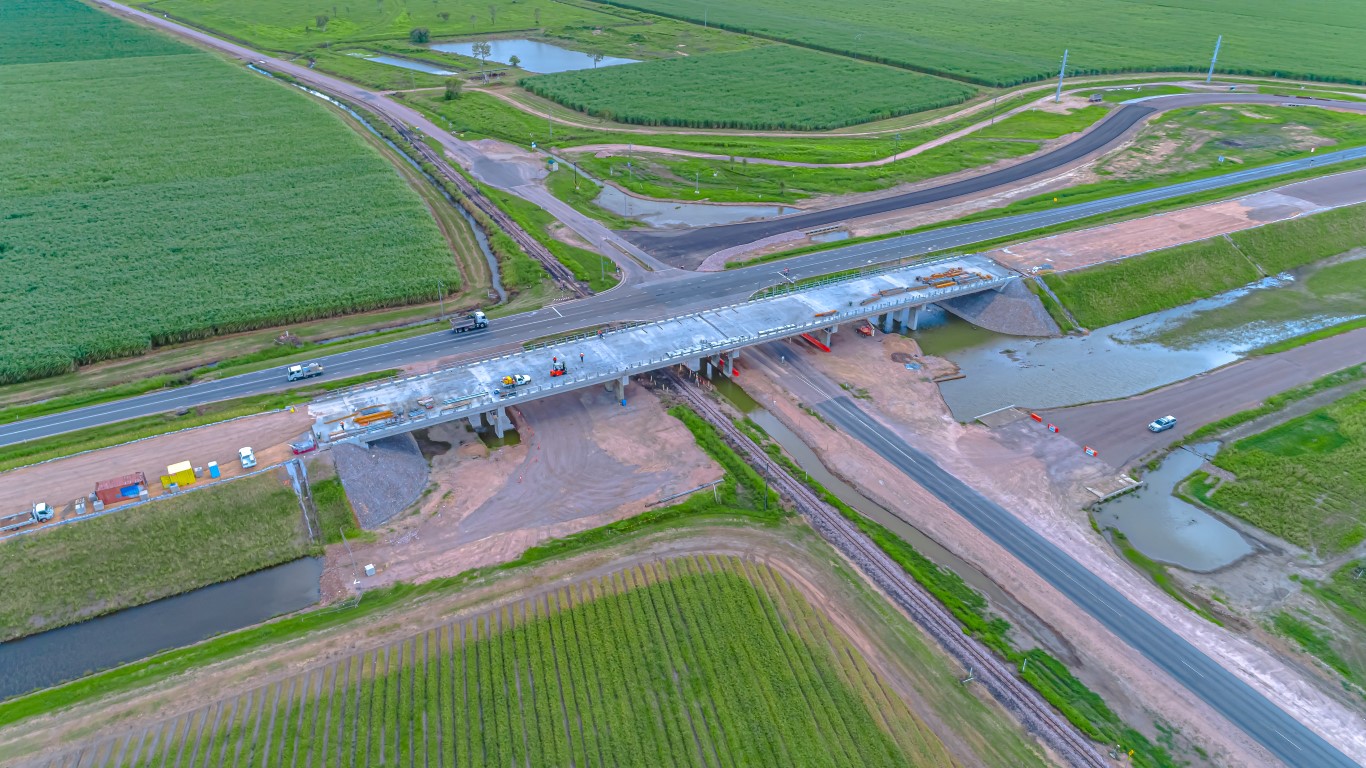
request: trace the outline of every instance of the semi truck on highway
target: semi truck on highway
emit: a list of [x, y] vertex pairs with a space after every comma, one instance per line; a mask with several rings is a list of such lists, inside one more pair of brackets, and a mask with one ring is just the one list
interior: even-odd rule
[[292, 365], [287, 368], [287, 380], [291, 382], [305, 379], [322, 375], [324, 372], [324, 366], [315, 362], [311, 362], [303, 365]]
[[482, 329], [488, 327], [488, 320], [484, 312], [476, 310], [469, 313], [461, 317], [451, 318], [450, 322], [454, 333], [459, 333]]

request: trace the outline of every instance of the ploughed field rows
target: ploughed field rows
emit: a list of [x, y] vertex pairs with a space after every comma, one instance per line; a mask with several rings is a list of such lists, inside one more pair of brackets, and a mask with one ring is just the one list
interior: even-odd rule
[[1313, 4], [1252, 0], [1209, 0], [1158, 4], [1094, 0], [1036, 0], [1026, 3], [1004, 3], [993, 0], [922, 0], [908, 9], [873, 0], [849, 0], [838, 4], [816, 0], [737, 0], [721, 4], [703, 0], [597, 0], [605, 5], [623, 6], [743, 32], [993, 86], [1004, 86], [1056, 76], [1063, 48], [1069, 48], [1069, 74], [1144, 71], [1206, 71], [1217, 35], [1224, 36], [1218, 70], [1225, 72], [1353, 82], [1366, 82], [1366, 62], [1357, 53], [1366, 37], [1366, 18], [1357, 0], [1324, 0]]
[[0, 82], [5, 108], [0, 120], [0, 217], [0, 384], [60, 374], [77, 365], [145, 353], [149, 348], [217, 335], [436, 299], [438, 278], [449, 290], [461, 277], [439, 231], [419, 197], [378, 153], [315, 98], [71, 0], [35, 0], [0, 8]]
[[727, 557], [701, 557], [650, 563], [456, 622], [289, 677], [145, 728], [107, 735], [39, 765], [56, 766], [83, 754], [80, 765], [311, 766], [447, 765], [546, 766], [774, 766], [951, 766], [957, 763], [939, 740], [885, 684], [843, 634], [770, 567]]

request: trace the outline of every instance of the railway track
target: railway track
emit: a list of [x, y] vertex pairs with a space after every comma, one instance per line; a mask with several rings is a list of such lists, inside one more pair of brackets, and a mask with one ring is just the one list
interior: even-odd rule
[[770, 485], [793, 504], [822, 536], [853, 562], [969, 671], [972, 679], [983, 684], [1002, 705], [1016, 715], [1030, 731], [1040, 736], [1067, 764], [1081, 768], [1105, 768], [1111, 765], [1091, 740], [1075, 728], [991, 651], [967, 634], [956, 618], [837, 510], [831, 507], [738, 429], [706, 394], [674, 371], [656, 373], [700, 415], [721, 432], [724, 438], [752, 464], [766, 473]]
[[425, 143], [405, 122], [374, 103], [355, 104], [344, 93], [339, 93], [317, 83], [309, 82], [308, 87], [323, 92], [329, 97], [357, 109], [363, 109], [385, 123], [403, 138], [422, 160], [434, 166], [443, 178], [448, 181], [481, 212], [490, 218], [496, 225], [510, 236], [526, 254], [539, 263], [559, 286], [580, 298], [592, 295], [593, 291], [584, 283], [578, 280], [570, 269], [562, 263], [538, 240], [519, 225], [462, 174], [452, 167], [442, 154]]

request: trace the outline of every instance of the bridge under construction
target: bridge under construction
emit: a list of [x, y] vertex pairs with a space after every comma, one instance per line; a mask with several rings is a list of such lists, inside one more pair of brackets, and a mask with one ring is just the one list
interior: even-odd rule
[[840, 326], [864, 321], [878, 325], [885, 332], [917, 328], [921, 311], [932, 303], [989, 291], [1000, 291], [1019, 276], [987, 257], [971, 254], [804, 284], [785, 284], [749, 301], [618, 329], [597, 331], [534, 345], [516, 352], [422, 374], [340, 391], [309, 404], [313, 430], [320, 443], [368, 443], [416, 429], [465, 418], [474, 427], [491, 426], [500, 437], [511, 425], [506, 414], [507, 406], [596, 385], [614, 389], [625, 406], [625, 385], [632, 375], [681, 364], [695, 370], [730, 375], [744, 348], [778, 339], [801, 336], [817, 346], [828, 345]]

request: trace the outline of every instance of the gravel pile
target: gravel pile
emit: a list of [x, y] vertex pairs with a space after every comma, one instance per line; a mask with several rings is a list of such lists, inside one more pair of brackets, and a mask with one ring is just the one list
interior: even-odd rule
[[374, 529], [384, 524], [418, 499], [428, 482], [428, 464], [422, 455], [416, 440], [410, 433], [373, 442], [368, 450], [359, 446], [348, 444], [337, 445], [333, 450], [335, 466], [363, 529]]
[[1024, 285], [1023, 281], [1017, 279], [1009, 283], [1001, 292], [989, 291], [939, 302], [939, 306], [965, 320], [981, 327], [1001, 333], [1024, 336], [1060, 336], [1060, 329], [1048, 314], [1041, 301]]

